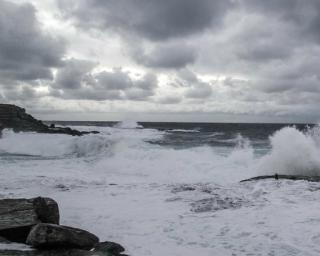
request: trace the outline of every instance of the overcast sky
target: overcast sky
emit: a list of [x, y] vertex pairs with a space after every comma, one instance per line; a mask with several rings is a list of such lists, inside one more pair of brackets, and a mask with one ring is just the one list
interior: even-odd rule
[[18, 104], [42, 119], [79, 120], [121, 120], [125, 119], [151, 121], [266, 122], [320, 122], [320, 0], [314, 0], [30, 0], [0, 0], [0, 102]]

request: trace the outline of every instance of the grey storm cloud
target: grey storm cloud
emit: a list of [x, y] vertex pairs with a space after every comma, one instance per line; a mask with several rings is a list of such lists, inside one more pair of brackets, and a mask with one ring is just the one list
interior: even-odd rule
[[[254, 104], [263, 105], [266, 101], [274, 109], [292, 106], [297, 102], [303, 109], [303, 104], [317, 105], [320, 97], [320, 29], [320, 0], [103, 0], [52, 0], [49, 4], [34, 0], [25, 0], [18, 4], [17, 0], [0, 0], [0, 100], [36, 99], [49, 93], [52, 98], [96, 101], [117, 100], [147, 101], [161, 108], [163, 104], [174, 104], [181, 103], [181, 108], [196, 102], [205, 102], [209, 106], [215, 106], [214, 100], [220, 101], [219, 107], [236, 112], [251, 109], [253, 114], [257, 111]], [[226, 79], [217, 86], [203, 77], [220, 80]], [[133, 68], [146, 75], [137, 76], [132, 72]], [[51, 10], [47, 7], [56, 4], [59, 8]], [[124, 68], [113, 68], [115, 64]], [[46, 17], [50, 17], [48, 23], [44, 20]], [[55, 37], [55, 31], [61, 36]], [[89, 52], [98, 53], [93, 56]], [[232, 102], [239, 104], [233, 106]]]
[[134, 57], [137, 62], [147, 67], [156, 68], [173, 69], [177, 69], [184, 68], [188, 65], [194, 63], [196, 59], [196, 52], [194, 48], [185, 44], [181, 43], [175, 43], [177, 44], [172, 44], [156, 46], [154, 49], [147, 53], [145, 52], [137, 52]]
[[29, 81], [39, 79], [53, 79], [51, 68], [60, 66], [62, 58], [65, 52], [65, 45], [62, 40], [50, 36], [42, 30], [38, 21], [35, 15], [35, 8], [30, 4], [17, 4], [6, 1], [0, 0], [0, 80], [4, 84], [16, 83], [18, 81]]
[[71, 89], [76, 89], [81, 87], [82, 83], [86, 83], [90, 82], [90, 77], [91, 77], [90, 73], [92, 70], [96, 65], [96, 64], [90, 61], [84, 60], [71, 59], [64, 62], [63, 68], [60, 68], [57, 73], [56, 76], [55, 80], [54, 87], [60, 88]]
[[63, 68], [59, 69], [56, 75], [56, 79], [51, 87], [51, 96], [67, 99], [76, 99], [95, 100], [99, 101], [104, 100], [128, 100], [143, 101], [154, 95], [154, 91], [158, 86], [157, 76], [151, 73], [147, 73], [137, 79], [133, 79], [130, 77], [130, 73], [125, 71], [120, 68], [115, 68], [110, 71], [93, 72], [97, 64], [87, 60], [71, 59], [65, 61]]
[[105, 29], [113, 29], [117, 31], [126, 33], [133, 32], [143, 37], [153, 41], [158, 41], [185, 36], [200, 32], [207, 28], [212, 27], [212, 25], [220, 25], [227, 10], [233, 6], [233, 0], [172, 0], [168, 1], [150, 0], [108, 0], [104, 1], [96, 0], [78, 0], [72, 3], [61, 0], [59, 0], [59, 5], [66, 15], [75, 18], [76, 22], [79, 26], [92, 28]]
[[177, 75], [176, 82], [179, 86], [187, 88], [186, 89], [184, 96], [187, 98], [198, 99], [205, 99], [211, 96], [212, 94], [212, 87], [210, 83], [211, 82], [205, 82], [198, 78], [198, 76], [193, 72], [187, 69], [182, 69], [184, 70], [179, 71]]
[[317, 0], [283, 0], [279, 1], [277, 0], [270, 0], [266, 1], [262, 0], [241, 0], [242, 4], [250, 11], [257, 11], [267, 16], [270, 16], [276, 19], [280, 19], [282, 22], [294, 24], [295, 28], [300, 31], [303, 35], [313, 39], [320, 40], [320, 33], [319, 29], [320, 23], [320, 2]]

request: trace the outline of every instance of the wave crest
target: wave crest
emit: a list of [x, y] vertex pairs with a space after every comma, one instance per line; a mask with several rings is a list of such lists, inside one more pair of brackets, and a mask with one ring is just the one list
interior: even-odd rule
[[265, 173], [273, 173], [300, 175], [320, 175], [320, 132], [319, 125], [304, 132], [300, 131], [294, 127], [287, 127], [280, 130], [270, 137], [270, 141], [272, 148], [269, 154], [262, 158], [260, 163], [261, 165], [261, 170]]

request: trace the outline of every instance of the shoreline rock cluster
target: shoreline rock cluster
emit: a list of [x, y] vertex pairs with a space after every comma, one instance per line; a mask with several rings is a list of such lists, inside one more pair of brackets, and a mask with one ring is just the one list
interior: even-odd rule
[[53, 124], [49, 126], [45, 124], [41, 121], [36, 119], [30, 115], [26, 113], [25, 109], [14, 105], [8, 104], [0, 104], [0, 136], [3, 129], [8, 128], [12, 129], [16, 132], [20, 132], [31, 131], [41, 133], [47, 133], [66, 134], [74, 136], [81, 136], [86, 134], [95, 133], [99, 133], [96, 131], [80, 131], [66, 127], [57, 127]]
[[[124, 256], [127, 254], [122, 254], [125, 250], [121, 245], [113, 242], [99, 242], [99, 238], [95, 235], [85, 230], [61, 225], [59, 225], [60, 219], [59, 208], [57, 202], [50, 198], [37, 197], [30, 199], [6, 199], [0, 200], [0, 256], [13, 256], [17, 255], [28, 256], [49, 256], [53, 255], [58, 256]], [[30, 250], [1, 249], [1, 245], [9, 245], [13, 243], [20, 243], [30, 246]]]

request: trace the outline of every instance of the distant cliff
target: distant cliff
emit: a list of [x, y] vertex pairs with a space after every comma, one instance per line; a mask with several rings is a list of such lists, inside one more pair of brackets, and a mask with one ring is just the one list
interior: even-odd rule
[[79, 131], [66, 127], [59, 127], [49, 126], [45, 125], [42, 121], [36, 119], [30, 115], [26, 113], [25, 109], [14, 105], [8, 104], [0, 104], [0, 131], [5, 128], [9, 128], [12, 129], [16, 132], [26, 131], [30, 131], [42, 133], [54, 133], [67, 134], [77, 136], [79, 136], [90, 133], [99, 133], [97, 132], [83, 132]]

